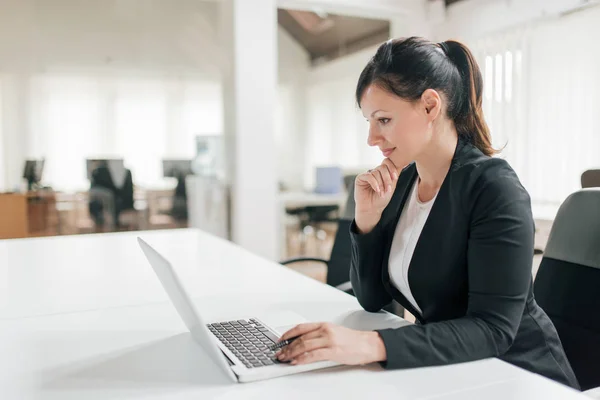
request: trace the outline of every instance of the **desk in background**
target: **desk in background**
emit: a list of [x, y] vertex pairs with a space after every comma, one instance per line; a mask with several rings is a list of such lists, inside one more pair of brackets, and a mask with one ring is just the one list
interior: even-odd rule
[[346, 202], [347, 196], [347, 192], [342, 192], [338, 194], [321, 194], [306, 192], [280, 192], [279, 197], [280, 201], [286, 209], [290, 209], [311, 206], [334, 205], [339, 205], [342, 210]]
[[137, 245], [135, 236], [143, 237], [172, 261], [200, 312], [208, 320], [224, 320], [242, 317], [276, 315], [283, 320], [288, 310], [315, 321], [331, 321], [351, 326], [366, 322], [378, 327], [404, 325], [405, 321], [386, 313], [371, 314], [363, 311], [355, 298], [254, 255], [228, 242], [194, 229], [74, 236], [51, 239], [28, 239], [0, 242], [0, 284], [0, 394], [6, 399], [96, 399], [113, 398], [158, 399], [207, 399], [282, 398], [289, 399], [386, 398], [455, 400], [514, 399], [578, 400], [586, 397], [566, 387], [496, 359], [439, 367], [386, 371], [377, 365], [335, 368], [247, 384], [232, 384], [193, 341]]
[[279, 242], [278, 246], [279, 250], [279, 259], [284, 259], [290, 257], [287, 253], [287, 227], [290, 222], [290, 217], [287, 213], [287, 210], [299, 209], [310, 206], [338, 206], [340, 215], [343, 215], [348, 195], [345, 191], [337, 194], [320, 194], [308, 192], [295, 191], [291, 192], [279, 192], [279, 211], [278, 234]]
[[14, 193], [8, 193], [0, 194], [0, 239], [5, 239], [57, 235], [60, 231], [60, 222], [56, 208], [56, 196], [55, 192], [49, 191], [36, 191], [38, 192]]

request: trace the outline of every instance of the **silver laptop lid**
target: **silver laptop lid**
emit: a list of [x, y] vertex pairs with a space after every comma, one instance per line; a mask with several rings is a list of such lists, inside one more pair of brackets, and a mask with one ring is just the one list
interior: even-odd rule
[[159, 253], [143, 240], [138, 237], [138, 243], [159, 279], [162, 285], [180, 316], [190, 331], [193, 338], [208, 354], [232, 379], [237, 380], [228, 363], [206, 326], [186, 291], [183, 286], [171, 264]]

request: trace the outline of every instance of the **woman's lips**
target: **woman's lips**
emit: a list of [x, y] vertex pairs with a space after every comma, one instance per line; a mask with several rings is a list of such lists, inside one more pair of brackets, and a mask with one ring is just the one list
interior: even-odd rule
[[383, 149], [382, 152], [383, 156], [387, 158], [394, 152], [395, 148], [391, 148], [389, 149]]

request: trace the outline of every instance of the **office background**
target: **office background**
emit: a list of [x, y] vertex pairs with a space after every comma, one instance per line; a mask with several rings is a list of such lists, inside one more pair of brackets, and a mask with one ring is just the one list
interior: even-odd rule
[[[379, 151], [366, 146], [367, 125], [354, 101], [353, 92], [358, 74], [382, 38], [420, 34], [435, 40], [455, 38], [465, 41], [476, 54], [485, 80], [484, 108], [496, 146], [515, 169], [532, 197], [535, 218], [551, 222], [561, 202], [580, 186], [580, 175], [586, 170], [600, 166], [600, 118], [595, 110], [600, 102], [600, 53], [598, 47], [600, 8], [593, 2], [566, 1], [462, 1], [395, 2], [404, 13], [389, 13], [392, 2], [384, 1], [362, 8], [340, 4], [339, 14], [351, 20], [344, 22], [335, 14], [325, 15], [314, 8], [321, 24], [333, 23], [328, 35], [341, 35], [340, 24], [372, 24], [378, 28], [357, 43], [338, 37], [339, 45], [324, 55], [316, 54], [291, 27], [283, 6], [278, 13], [275, 59], [277, 75], [275, 99], [271, 108], [254, 110], [253, 119], [273, 121], [272, 135], [267, 149], [259, 143], [247, 152], [249, 159], [269, 158], [274, 171], [269, 177], [291, 191], [312, 191], [315, 186], [315, 167], [334, 165], [355, 172], [381, 162]], [[43, 184], [65, 193], [85, 192], [89, 187], [85, 158], [122, 158], [132, 173], [136, 187], [152, 193], [173, 189], [175, 182], [164, 178], [161, 163], [164, 158], [192, 159], [196, 155], [195, 138], [199, 135], [225, 135], [227, 116], [227, 73], [223, 67], [229, 50], [222, 45], [220, 2], [180, 0], [175, 4], [161, 1], [2, 0], [0, 22], [0, 192], [23, 190], [23, 161], [44, 158]], [[233, 211], [262, 207], [241, 192]], [[278, 240], [279, 232], [273, 223], [266, 223], [268, 241]], [[256, 250], [273, 258], [281, 256], [271, 248]], [[239, 163], [229, 147], [223, 157]], [[261, 204], [272, 209], [273, 197]]]

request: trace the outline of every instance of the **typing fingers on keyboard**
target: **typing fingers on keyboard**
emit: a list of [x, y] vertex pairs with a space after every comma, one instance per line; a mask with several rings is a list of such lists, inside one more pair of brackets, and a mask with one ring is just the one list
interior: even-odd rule
[[291, 361], [291, 365], [296, 365], [312, 363], [320, 361], [331, 360], [331, 349], [327, 348], [321, 348], [316, 350], [304, 353], [300, 355]]
[[326, 348], [328, 346], [329, 340], [323, 337], [319, 337], [311, 339], [305, 339], [304, 336], [293, 342], [289, 345], [277, 356], [280, 361], [285, 361], [292, 360], [301, 355], [305, 353], [314, 351], [318, 349]]

